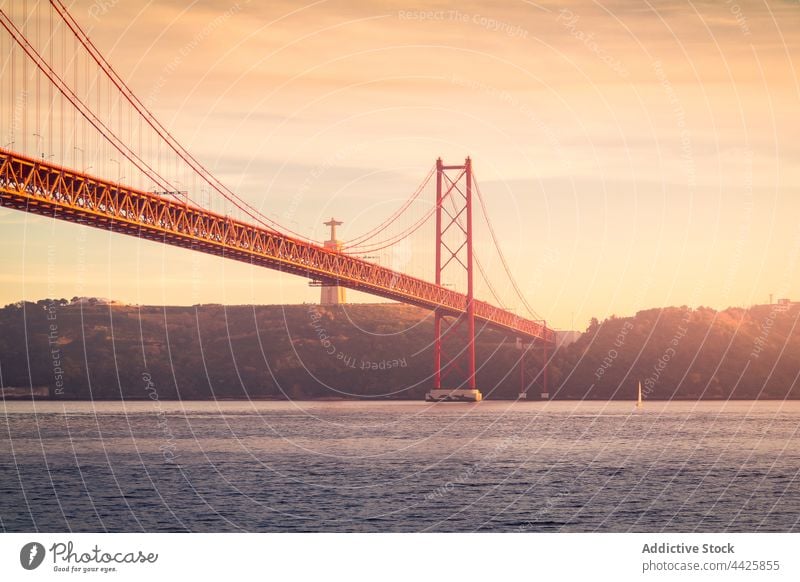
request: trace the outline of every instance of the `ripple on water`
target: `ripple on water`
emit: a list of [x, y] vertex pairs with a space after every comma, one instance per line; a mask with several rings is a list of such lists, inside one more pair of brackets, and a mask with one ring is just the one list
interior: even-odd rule
[[163, 403], [166, 417], [159, 417], [149, 403], [37, 403], [35, 413], [28, 403], [10, 403], [2, 420], [4, 430], [0, 442], [0, 523], [6, 531], [608, 531], [797, 531], [800, 512], [800, 488], [796, 487], [800, 461], [797, 444], [800, 410], [797, 403], [657, 403], [644, 414], [631, 415], [628, 403], [484, 403], [478, 406], [430, 406], [417, 403], [183, 403]]

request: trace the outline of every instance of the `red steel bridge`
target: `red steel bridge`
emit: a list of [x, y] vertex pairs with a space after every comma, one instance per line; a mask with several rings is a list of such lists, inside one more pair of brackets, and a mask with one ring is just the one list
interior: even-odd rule
[[[435, 176], [436, 200], [430, 211], [402, 233], [382, 242], [393, 245], [430, 219], [435, 225], [434, 282], [368, 261], [352, 250], [364, 248], [365, 235], [338, 251], [307, 240], [274, 222], [223, 185], [166, 130], [104, 58], [60, 0], [52, 0], [46, 8], [50, 11], [50, 30], [35, 36], [49, 38], [47, 43], [32, 42], [27, 18], [0, 10], [0, 22], [11, 50], [2, 71], [12, 95], [26, 95], [24, 107], [31, 107], [30, 93], [47, 93], [49, 112], [41, 122], [28, 122], [28, 113], [3, 114], [3, 124], [34, 124], [35, 133], [25, 126], [16, 133], [38, 137], [36, 154], [19, 152], [13, 140], [0, 150], [0, 206], [193, 250], [297, 275], [325, 285], [337, 285], [430, 310], [435, 314], [433, 395], [447, 400], [455, 393], [469, 400], [477, 392], [475, 342], [477, 324], [497, 329], [523, 340], [526, 355], [534, 345], [545, 351], [555, 345], [555, 333], [541, 319], [524, 317], [475, 297], [475, 268], [484, 273], [475, 256], [473, 226], [474, 200], [486, 211], [469, 160], [453, 166], [439, 160], [428, 178]], [[96, 144], [93, 151], [111, 152], [140, 177], [157, 186], [152, 191], [122, 184], [122, 180], [94, 175], [83, 169], [58, 164], [42, 151], [45, 138], [51, 152], [53, 140], [70, 143], [59, 150], [71, 153], [73, 165], [85, 148], [74, 144]], [[181, 169], [241, 212], [239, 218], [205, 208], [176, 186], [176, 179], [151, 155], [153, 139], [158, 140], [158, 156], [169, 155]], [[462, 273], [466, 288], [461, 292], [443, 285], [443, 274], [454, 268]], [[463, 344], [452, 357], [442, 354], [447, 336], [463, 328]], [[74, 49], [70, 63], [64, 54], [53, 54], [59, 42]], [[460, 368], [463, 381], [448, 385], [448, 373]], [[406, 204], [372, 233], [372, 237], [407, 209]], [[519, 364], [524, 393], [526, 380], [523, 354]], [[539, 373], [546, 393], [546, 366]], [[512, 277], [513, 288], [529, 308]], [[501, 253], [502, 266], [512, 275]], [[33, 78], [37, 89], [26, 88]], [[96, 79], [89, 79], [89, 63]]]

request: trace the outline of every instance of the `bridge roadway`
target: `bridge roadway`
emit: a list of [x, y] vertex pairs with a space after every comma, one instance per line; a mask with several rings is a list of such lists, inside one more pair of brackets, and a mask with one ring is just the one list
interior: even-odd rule
[[[456, 316], [465, 314], [467, 300], [466, 295], [349, 255], [285, 235], [270, 229], [244, 222], [156, 194], [135, 189], [0, 148], [0, 205], [10, 208], [216, 255], [368, 293], [377, 296]], [[550, 344], [555, 344], [555, 333], [542, 322], [527, 319], [485, 302], [475, 300], [475, 320], [527, 340], [538, 340]]]

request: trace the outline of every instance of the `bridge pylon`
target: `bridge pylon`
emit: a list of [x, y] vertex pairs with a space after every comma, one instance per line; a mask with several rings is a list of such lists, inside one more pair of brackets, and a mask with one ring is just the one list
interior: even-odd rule
[[[475, 308], [473, 274], [473, 260], [472, 191], [473, 183], [471, 159], [467, 157], [463, 165], [444, 165], [441, 158], [436, 161], [436, 198], [435, 221], [436, 225], [435, 282], [440, 287], [444, 285], [443, 275], [454, 276], [459, 279], [466, 278], [466, 290], [464, 312], [457, 316], [452, 316], [444, 309], [434, 309], [434, 387], [426, 396], [427, 401], [480, 401], [483, 397], [476, 384], [475, 329]], [[449, 335], [456, 339], [466, 327], [466, 345], [456, 347], [456, 353], [450, 356], [443, 354], [444, 341]], [[453, 317], [454, 321], [443, 330], [444, 319]]]

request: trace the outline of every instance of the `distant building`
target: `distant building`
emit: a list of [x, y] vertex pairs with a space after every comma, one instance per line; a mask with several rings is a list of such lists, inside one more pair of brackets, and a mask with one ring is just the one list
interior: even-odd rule
[[565, 347], [573, 343], [579, 339], [582, 334], [582, 332], [574, 330], [556, 330], [556, 343], [557, 347]]
[[23, 387], [15, 387], [9, 386], [0, 388], [0, 400], [5, 400], [24, 399], [29, 400], [32, 398], [49, 398], [49, 387], [45, 386]]
[[792, 306], [797, 304], [796, 302], [792, 302], [787, 298], [780, 298], [777, 302], [774, 307], [774, 311], [783, 312], [788, 311]]
[[96, 297], [87, 297], [83, 296], [81, 297], [73, 297], [70, 302], [70, 304], [75, 305], [81, 304], [86, 305], [110, 305], [123, 304], [120, 302], [115, 300], [111, 300], [106, 298]]
[[[572, 330], [554, 330], [556, 335], [556, 348], [566, 347], [579, 339], [583, 332]], [[526, 348], [527, 344], [520, 338], [516, 338], [516, 347], [521, 350]]]

